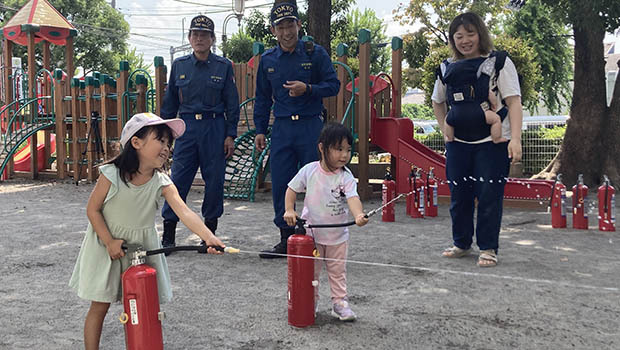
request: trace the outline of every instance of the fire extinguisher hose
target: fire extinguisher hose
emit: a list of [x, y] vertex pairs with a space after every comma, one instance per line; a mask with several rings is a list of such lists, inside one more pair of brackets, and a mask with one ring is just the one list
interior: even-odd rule
[[[213, 248], [218, 251], [222, 252], [231, 253], [238, 253], [239, 251], [238, 249], [230, 247], [210, 246], [200, 245], [195, 246], [181, 246], [169, 247], [145, 251], [146, 256], [149, 256], [158, 254], [174, 252], [179, 251], [196, 251], [200, 253], [206, 253], [208, 248]], [[123, 245], [122, 248], [131, 252], [133, 252], [139, 249], [141, 250], [141, 247], [134, 247]]]

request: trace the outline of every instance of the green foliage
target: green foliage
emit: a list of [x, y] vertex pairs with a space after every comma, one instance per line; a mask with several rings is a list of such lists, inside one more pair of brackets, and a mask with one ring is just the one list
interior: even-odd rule
[[252, 56], [252, 48], [254, 40], [250, 36], [244, 32], [243, 27], [240, 31], [232, 35], [222, 46], [222, 51], [227, 58], [236, 63], [244, 63], [249, 61]]
[[[348, 25], [333, 36], [332, 45], [332, 52], [336, 52], [336, 47], [340, 42], [349, 45], [349, 57], [357, 57], [359, 52], [358, 35], [360, 29], [368, 29], [371, 34], [371, 49], [370, 58], [371, 66], [370, 70], [371, 74], [375, 74], [387, 71], [390, 66], [390, 52], [387, 46], [381, 47], [381, 44], [388, 42], [385, 34], [384, 34], [386, 26], [381, 19], [378, 18], [374, 10], [366, 8], [362, 13], [359, 9], [354, 9], [346, 15]], [[352, 69], [356, 77], [359, 73], [359, 69]], [[355, 60], [350, 59], [351, 63]], [[358, 62], [357, 67], [360, 67]]]
[[535, 87], [539, 85], [542, 78], [539, 65], [536, 61], [536, 55], [534, 51], [524, 40], [517, 38], [512, 38], [505, 35], [502, 35], [494, 39], [496, 49], [508, 52], [510, 58], [514, 63], [518, 73], [520, 75], [521, 97], [523, 106], [529, 110], [533, 110], [537, 105], [539, 101], [538, 97], [538, 93]]
[[134, 48], [130, 50], [126, 49], [124, 53], [117, 56], [115, 60], [117, 62], [123, 61], [128, 61], [129, 65], [131, 71], [138, 69], [142, 69], [153, 73], [154, 76], [153, 67], [153, 63], [146, 63], [144, 60], [144, 55], [141, 53], [137, 53], [136, 48]]
[[[122, 14], [114, 9], [104, 0], [55, 0], [52, 5], [78, 29], [78, 36], [74, 38], [75, 66], [82, 66], [88, 71], [94, 70], [111, 74], [117, 70], [118, 64], [117, 58], [127, 50], [127, 41], [129, 34], [129, 25], [124, 19]], [[52, 62], [56, 63], [62, 58], [58, 68], [66, 68], [64, 47], [52, 45]], [[2, 3], [8, 7], [19, 8], [24, 4], [25, 0], [6, 0]], [[14, 56], [26, 57], [26, 48], [18, 46], [14, 48]], [[2, 11], [6, 22], [14, 15], [14, 11], [3, 10]], [[36, 52], [40, 58], [40, 44]]]
[[541, 131], [541, 138], [546, 139], [552, 140], [553, 139], [563, 139], [564, 136], [566, 131], [566, 125], [562, 125], [564, 126], [556, 126], [549, 128], [542, 128]]
[[416, 32], [403, 35], [403, 57], [409, 66], [403, 69], [403, 91], [406, 91], [407, 87], [416, 88], [421, 88], [422, 70], [421, 68], [430, 50], [430, 45], [425, 33], [428, 31], [425, 27]]
[[410, 119], [414, 119], [433, 120], [435, 119], [432, 108], [426, 105], [418, 104], [402, 104], [402, 116]]
[[584, 1], [562, 0], [540, 0], [545, 4], [549, 6], [556, 16], [562, 20], [566, 24], [572, 25], [583, 28], [587, 28], [600, 21], [606, 32], [611, 32], [620, 27], [620, 2], [616, 0], [592, 0]]
[[264, 44], [266, 48], [275, 46], [277, 42], [276, 38], [272, 34], [270, 30], [269, 18], [269, 14], [264, 14], [257, 10], [252, 10], [249, 15], [243, 20], [245, 23], [246, 33], [255, 41], [260, 42]]
[[[508, 35], [526, 40], [536, 54], [536, 60], [540, 66], [541, 78], [535, 86], [535, 90], [539, 91], [543, 102], [551, 114], [560, 114], [571, 99], [571, 89], [569, 84], [572, 78], [572, 65], [568, 63], [573, 60], [573, 52], [568, 40], [568, 29], [554, 17], [549, 6], [542, 4], [541, 0], [530, 0], [521, 10], [516, 12], [514, 18], [508, 20], [506, 28]], [[537, 23], [533, 27], [532, 23]]]
[[480, 0], [476, 1], [466, 0], [416, 0], [400, 5], [395, 12], [395, 18], [404, 24], [412, 24], [421, 23], [429, 32], [432, 37], [444, 43], [448, 43], [448, 30], [450, 22], [458, 15], [464, 12], [471, 11], [475, 12], [483, 18], [488, 18], [487, 24], [492, 31], [504, 19], [504, 15], [507, 11], [504, 6], [508, 3], [508, 0], [499, 1], [493, 0]]
[[451, 56], [451, 51], [448, 46], [442, 46], [438, 47], [431, 48], [429, 55], [422, 66], [423, 70], [421, 82], [422, 88], [425, 93], [425, 102], [428, 106], [432, 106], [431, 97], [436, 79], [436, 70], [443, 61]]

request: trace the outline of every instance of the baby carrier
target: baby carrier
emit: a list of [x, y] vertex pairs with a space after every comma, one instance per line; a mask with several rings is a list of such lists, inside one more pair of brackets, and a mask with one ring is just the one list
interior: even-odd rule
[[[465, 141], [474, 141], [486, 138], [490, 135], [490, 125], [487, 124], [481, 103], [488, 101], [489, 89], [492, 75], [494, 92], [497, 88], [497, 80], [500, 71], [504, 65], [507, 55], [506, 51], [494, 51], [487, 57], [481, 57], [469, 59], [464, 59], [453, 62], [446, 60], [437, 68], [436, 75], [447, 87], [446, 94], [449, 111], [445, 121], [453, 127], [455, 137]], [[507, 107], [502, 107], [497, 113], [503, 122], [508, 112]]]

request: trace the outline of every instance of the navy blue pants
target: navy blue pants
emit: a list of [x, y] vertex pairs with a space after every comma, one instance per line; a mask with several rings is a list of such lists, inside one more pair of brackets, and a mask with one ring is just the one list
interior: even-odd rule
[[[221, 115], [216, 117], [206, 116], [201, 120], [197, 120], [192, 116], [182, 116], [186, 124], [186, 131], [180, 138], [176, 139], [173, 152], [173, 162], [171, 172], [171, 178], [178, 190], [181, 198], [185, 202], [198, 168], [200, 167], [202, 177], [205, 183], [204, 197], [201, 210], [203, 217], [208, 220], [218, 219], [223, 214], [223, 192], [225, 165], [224, 143], [226, 131], [225, 118]], [[165, 201], [162, 211], [163, 220], [179, 221], [178, 217]]]
[[480, 250], [494, 249], [497, 253], [503, 206], [504, 188], [510, 165], [506, 143], [495, 144], [491, 141], [479, 144], [468, 144], [455, 141], [446, 143], [446, 174], [450, 183], [451, 199], [450, 212], [452, 220], [452, 233], [455, 246], [465, 250], [471, 246], [474, 232], [474, 211], [475, 205], [474, 198], [478, 201], [476, 224], [476, 241]]
[[277, 117], [272, 128], [271, 139], [270, 159], [273, 203], [275, 215], [274, 220], [275, 225], [280, 228], [289, 228], [283, 218], [285, 209], [284, 200], [288, 184], [296, 174], [300, 168], [306, 164], [319, 159], [317, 141], [323, 126], [323, 122], [320, 116], [314, 117], [303, 117], [298, 120], [294, 120], [284, 117]]

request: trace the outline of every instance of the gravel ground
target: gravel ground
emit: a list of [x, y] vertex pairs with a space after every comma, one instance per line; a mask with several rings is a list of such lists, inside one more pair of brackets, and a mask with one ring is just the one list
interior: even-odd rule
[[[351, 304], [358, 317], [355, 323], [342, 323], [330, 317], [329, 292], [326, 279], [322, 274], [320, 308], [315, 325], [301, 329], [287, 324], [287, 268], [285, 259], [261, 260], [254, 254], [208, 256], [187, 252], [178, 252], [168, 257], [174, 296], [173, 302], [161, 306], [167, 316], [163, 328], [166, 349], [571, 349], [620, 349], [619, 233], [598, 232], [595, 213], [591, 215], [590, 230], [551, 229], [549, 215], [543, 205], [534, 209], [506, 208], [500, 239], [500, 263], [496, 268], [482, 269], [477, 267], [475, 254], [456, 260], [441, 258], [440, 252], [451, 244], [448, 205], [441, 205], [437, 218], [413, 219], [405, 216], [403, 202], [397, 204], [397, 218], [395, 223], [383, 223], [377, 214], [365, 228], [351, 228], [350, 260], [390, 265], [348, 264], [348, 285]], [[82, 349], [82, 327], [89, 303], [78, 298], [67, 285], [87, 224], [85, 207], [92, 185], [18, 179], [0, 183], [0, 255], [2, 260], [0, 291], [0, 349]], [[256, 202], [226, 201], [218, 235], [229, 245], [248, 251], [257, 251], [274, 245], [278, 236], [272, 223], [271, 194], [258, 194]], [[101, 349], [123, 349], [124, 331], [118, 320], [123, 305], [113, 304], [104, 325]], [[198, 238], [181, 225], [177, 235], [177, 244], [197, 244]], [[189, 197], [190, 207], [199, 212], [202, 192], [194, 188]], [[367, 210], [380, 206], [378, 199], [364, 202]]]

